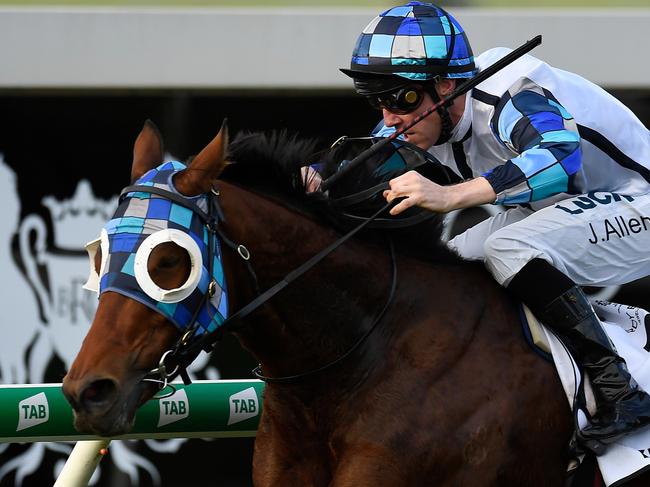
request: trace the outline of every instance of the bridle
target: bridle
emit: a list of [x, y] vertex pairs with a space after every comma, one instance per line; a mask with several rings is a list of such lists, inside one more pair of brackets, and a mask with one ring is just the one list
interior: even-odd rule
[[[145, 185], [133, 185], [123, 188], [118, 201], [122, 203], [129, 193], [148, 193], [160, 196], [188, 209], [198, 216], [205, 226], [208, 235], [207, 252], [207, 267], [210, 280], [207, 290], [192, 312], [188, 328], [174, 345], [162, 355], [158, 367], [150, 371], [142, 380], [161, 384], [161, 389], [167, 386], [172, 378], [180, 374], [186, 384], [191, 383], [185, 367], [198, 355], [198, 351], [184, 367], [179, 361], [170, 369], [168, 362], [175, 358], [179, 351], [190, 342], [199, 327], [197, 321], [199, 314], [204, 308], [209, 309], [210, 299], [215, 295], [217, 284], [214, 278], [214, 257], [217, 246], [216, 236], [219, 232], [218, 227], [219, 218], [223, 219], [223, 213], [216, 200], [218, 192], [213, 189], [207, 194], [207, 212], [193, 202], [173, 192], [158, 187]], [[248, 250], [242, 245], [234, 248], [247, 263], [250, 256]], [[232, 245], [229, 239], [222, 239], [224, 243]]]
[[[195, 337], [197, 329], [196, 318], [204, 306], [209, 306], [211, 295], [215, 294], [216, 284], [212, 276], [213, 266], [213, 258], [218, 235], [223, 243], [237, 252], [245, 262], [252, 279], [256, 284], [255, 274], [250, 263], [250, 254], [245, 246], [236, 244], [228, 239], [219, 228], [219, 218], [225, 219], [217, 200], [219, 193], [213, 190], [207, 194], [208, 203], [206, 212], [193, 203], [172, 192], [154, 186], [134, 185], [124, 189], [120, 197], [121, 201], [130, 192], [134, 191], [157, 194], [191, 210], [203, 220], [208, 232], [209, 273], [211, 280], [208, 290], [194, 312], [189, 327], [173, 347], [162, 355], [157, 368], [149, 372], [143, 379], [160, 383], [164, 386], [168, 385], [170, 379], [179, 373], [186, 385], [191, 382], [186, 369], [201, 350], [210, 351], [225, 331], [236, 329], [245, 317], [264, 304], [293, 281], [302, 275], [350, 238], [367, 226], [382, 213], [400, 201], [399, 199], [385, 205], [345, 235], [291, 272], [287, 276], [232, 315], [214, 330]], [[338, 181], [360, 164], [381, 150], [403, 133], [439, 108], [450, 105], [454, 99], [469, 90], [541, 43], [541, 36], [536, 36], [458, 87], [451, 93], [415, 118], [408, 124], [356, 156], [347, 164], [321, 183], [320, 192], [324, 193]], [[273, 378], [262, 375], [260, 367], [256, 368], [254, 372], [262, 380], [277, 382], [293, 382], [307, 378], [335, 366], [350, 355], [366, 340], [381, 320], [391, 303], [396, 285], [395, 257], [391, 242], [391, 256], [393, 276], [388, 300], [369, 329], [350, 349], [337, 359], [323, 366], [301, 374], [279, 378]], [[175, 364], [171, 372], [167, 369], [170, 362]]]
[[[157, 367], [148, 372], [142, 381], [159, 383], [161, 389], [171, 385], [172, 392], [159, 398], [173, 394], [174, 389], [169, 382], [179, 374], [185, 385], [192, 383], [186, 369], [201, 351], [210, 352], [226, 331], [232, 332], [242, 327], [245, 318], [266, 303], [282, 290], [307, 272], [331, 253], [367, 226], [398, 201], [387, 203], [360, 224], [289, 273], [280, 281], [260, 294], [255, 272], [250, 262], [250, 253], [244, 245], [235, 243], [225, 235], [218, 224], [226, 219], [218, 200], [220, 193], [214, 189], [207, 193], [207, 212], [194, 203], [178, 194], [158, 187], [143, 185], [132, 185], [123, 189], [120, 196], [120, 203], [128, 193], [137, 192], [151, 193], [168, 199], [192, 211], [199, 216], [206, 228], [208, 235], [208, 269], [211, 280], [206, 293], [193, 312], [190, 326], [170, 349], [164, 352]], [[254, 299], [230, 316], [214, 330], [196, 336], [197, 327], [196, 320], [202, 309], [208, 306], [216, 288], [216, 283], [212, 277], [214, 256], [218, 240], [237, 253], [244, 262], [257, 295]], [[366, 332], [345, 352], [339, 357], [324, 365], [299, 374], [282, 377], [268, 377], [262, 374], [260, 365], [252, 371], [261, 380], [272, 383], [294, 383], [318, 374], [336, 366], [346, 359], [363, 344], [377, 327], [393, 300], [397, 281], [396, 262], [393, 243], [389, 239], [389, 248], [391, 263], [391, 283], [385, 303]]]

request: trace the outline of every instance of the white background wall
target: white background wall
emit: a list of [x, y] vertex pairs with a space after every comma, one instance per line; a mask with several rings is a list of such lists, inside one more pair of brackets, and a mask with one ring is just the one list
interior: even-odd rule
[[[262, 9], [179, 9], [1, 8], [0, 13], [0, 88], [263, 88], [350, 88], [349, 80], [336, 69], [348, 65], [351, 51], [358, 34], [378, 11], [373, 9], [326, 9], [322, 8]], [[586, 10], [531, 10], [455, 8], [450, 10], [467, 30], [475, 54], [494, 46], [516, 47], [537, 34], [543, 34], [543, 44], [532, 53], [559, 67], [577, 72], [604, 86], [616, 88], [650, 88], [650, 66], [647, 49], [650, 44], [650, 9]]]

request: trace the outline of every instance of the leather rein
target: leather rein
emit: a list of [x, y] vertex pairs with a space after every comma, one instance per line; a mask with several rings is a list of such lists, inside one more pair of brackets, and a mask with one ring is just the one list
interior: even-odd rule
[[[236, 244], [225, 235], [219, 225], [219, 221], [225, 221], [224, 213], [218, 201], [219, 191], [214, 189], [207, 194], [207, 212], [192, 202], [175, 193], [157, 187], [140, 185], [132, 185], [123, 189], [120, 196], [120, 202], [131, 192], [143, 192], [155, 194], [168, 199], [196, 213], [202, 220], [208, 232], [208, 270], [212, 280], [204, 297], [195, 309], [190, 326], [173, 346], [162, 355], [158, 367], [150, 371], [142, 380], [159, 383], [162, 389], [169, 385], [174, 390], [169, 382], [179, 374], [186, 386], [192, 382], [186, 369], [201, 351], [210, 352], [226, 331], [234, 331], [243, 326], [243, 320], [266, 303], [282, 290], [307, 272], [340, 246], [374, 221], [383, 213], [399, 201], [394, 201], [386, 204], [347, 233], [292, 271], [276, 284], [260, 294], [255, 272], [250, 262], [250, 253], [244, 245]], [[230, 316], [213, 331], [195, 335], [199, 327], [195, 322], [202, 308], [208, 307], [216, 285], [212, 277], [213, 258], [217, 243], [217, 236], [220, 241], [238, 254], [245, 263], [258, 296]], [[389, 238], [389, 253], [391, 261], [391, 283], [385, 303], [365, 333], [342, 355], [326, 364], [302, 373], [281, 377], [270, 377], [263, 375], [261, 365], [252, 370], [257, 378], [270, 383], [296, 383], [334, 367], [349, 357], [364, 343], [377, 327], [392, 303], [397, 283], [397, 268], [393, 243]]]

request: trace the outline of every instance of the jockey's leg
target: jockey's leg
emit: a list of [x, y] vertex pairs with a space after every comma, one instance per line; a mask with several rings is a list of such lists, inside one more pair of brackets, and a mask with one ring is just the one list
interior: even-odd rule
[[524, 207], [516, 207], [501, 212], [478, 223], [456, 236], [448, 242], [448, 246], [466, 260], [485, 260], [485, 251], [484, 244], [488, 236], [500, 229], [519, 221], [533, 214], [533, 211]]
[[[537, 317], [559, 335], [577, 361], [588, 373], [597, 402], [597, 412], [589, 425], [582, 429], [581, 436], [585, 439], [594, 439], [608, 443], [635, 429], [650, 424], [650, 396], [640, 389], [628, 372], [625, 361], [618, 355], [584, 293], [565, 276], [544, 260], [534, 258], [510, 282], [508, 289], [530, 307]], [[530, 284], [544, 282], [544, 292], [535, 292]], [[560, 293], [552, 300], [554, 291]], [[548, 301], [545, 305], [543, 295]]]
[[650, 398], [633, 384], [623, 361], [617, 355], [587, 300], [577, 285], [606, 285], [621, 284], [650, 274], [650, 195], [627, 197], [606, 193], [598, 193], [568, 199], [498, 229], [485, 239], [484, 249], [486, 265], [498, 282], [507, 287], [524, 302], [549, 326], [558, 332], [576, 353], [576, 358], [589, 371], [599, 403], [598, 416], [585, 431], [585, 436], [611, 441], [622, 434], [650, 421]]

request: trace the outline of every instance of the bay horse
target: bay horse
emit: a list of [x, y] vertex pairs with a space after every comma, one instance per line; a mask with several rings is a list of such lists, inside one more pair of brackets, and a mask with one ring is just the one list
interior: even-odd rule
[[[235, 333], [242, 345], [258, 360], [265, 376], [284, 377], [331, 366], [294, 382], [268, 382], [253, 457], [253, 482], [257, 487], [286, 485], [343, 487], [348, 486], [563, 486], [573, 423], [565, 395], [553, 366], [534, 353], [522, 337], [517, 306], [479, 264], [466, 262], [453, 255], [435, 235], [425, 237], [435, 243], [425, 258], [407, 251], [411, 244], [399, 246], [393, 260], [381, 232], [368, 231], [344, 243], [324, 260], [245, 318]], [[234, 314], [257, 296], [257, 289], [268, 289], [341, 235], [305, 194], [299, 170], [315, 149], [311, 142], [274, 136], [247, 136], [227, 149], [227, 132], [224, 126], [217, 136], [184, 168], [173, 175], [173, 184], [180, 195], [195, 196], [214, 191], [221, 207], [220, 233], [249, 251], [248, 265], [234, 247], [223, 245], [221, 256], [230, 312]], [[108, 436], [126, 433], [132, 425], [135, 411], [157, 391], [155, 385], [141, 380], [157, 365], [162, 354], [177, 342], [180, 332], [166, 316], [139, 301], [110, 290], [100, 294], [96, 315], [77, 357], [63, 381], [63, 391], [74, 409], [75, 425], [80, 431]], [[153, 250], [146, 266], [163, 289], [177, 289], [188, 277], [191, 264], [184, 249], [167, 241]], [[132, 183], [162, 163], [162, 140], [154, 125], [146, 123], [135, 143], [131, 177]], [[398, 273], [391, 295], [393, 266]], [[102, 257], [95, 257], [98, 274]]]

